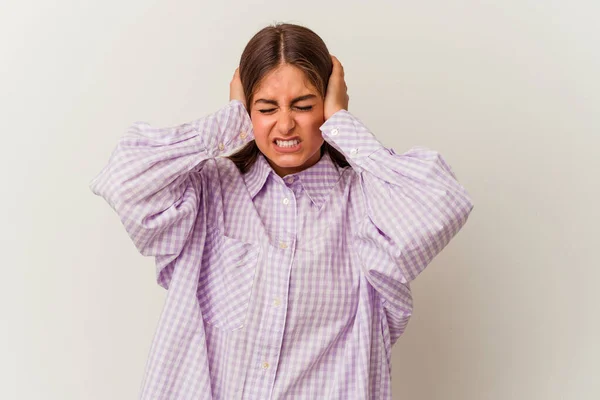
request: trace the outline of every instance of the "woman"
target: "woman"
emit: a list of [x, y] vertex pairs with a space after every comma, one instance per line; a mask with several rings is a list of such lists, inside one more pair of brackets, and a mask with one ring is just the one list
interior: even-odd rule
[[[400, 155], [382, 145], [364, 125], [347, 111], [348, 99], [342, 66], [313, 31], [296, 25], [285, 24], [264, 28], [249, 41], [230, 86], [230, 103], [216, 113], [176, 127], [154, 128], [145, 123], [135, 123], [120, 141], [109, 162], [90, 186], [114, 208], [141, 254], [156, 257], [158, 282], [169, 291], [150, 354], [141, 399], [391, 399], [390, 372], [391, 347], [406, 327], [412, 308], [409, 284], [463, 227], [473, 206], [468, 195], [441, 156], [432, 150], [416, 147]], [[237, 149], [229, 158], [222, 156]]]

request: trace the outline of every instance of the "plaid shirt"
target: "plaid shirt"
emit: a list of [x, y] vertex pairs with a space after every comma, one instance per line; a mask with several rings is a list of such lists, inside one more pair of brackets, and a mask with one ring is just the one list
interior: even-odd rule
[[158, 283], [169, 290], [149, 357], [141, 394], [141, 399], [391, 399], [391, 347], [405, 329], [413, 308], [409, 284], [449, 242], [464, 225], [473, 206], [466, 190], [458, 183], [450, 167], [437, 152], [417, 146], [400, 155], [382, 145], [361, 122], [344, 109], [335, 114], [320, 127], [325, 140], [344, 154], [352, 167], [338, 168], [326, 153], [312, 168], [282, 177], [276, 175], [262, 154], [248, 172], [242, 175], [230, 160], [221, 156], [249, 142], [254, 136], [248, 113], [238, 100], [211, 115], [176, 127], [155, 128], [144, 122], [135, 122], [119, 142], [106, 167], [91, 182], [89, 187], [115, 210], [140, 254], [156, 257]]

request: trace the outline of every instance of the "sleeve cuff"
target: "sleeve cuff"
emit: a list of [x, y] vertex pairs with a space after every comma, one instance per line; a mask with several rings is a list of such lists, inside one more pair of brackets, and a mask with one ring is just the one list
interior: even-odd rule
[[369, 163], [369, 157], [374, 153], [385, 148], [363, 123], [346, 110], [340, 110], [331, 116], [320, 128], [325, 140], [344, 155], [350, 164], [355, 168], [362, 169], [365, 165]]
[[254, 139], [252, 123], [247, 111], [242, 102], [238, 100], [231, 100], [228, 104], [216, 113], [216, 121], [219, 127], [217, 135], [206, 137], [207, 143], [207, 148], [211, 150], [213, 156], [219, 156], [228, 154], [243, 146]]

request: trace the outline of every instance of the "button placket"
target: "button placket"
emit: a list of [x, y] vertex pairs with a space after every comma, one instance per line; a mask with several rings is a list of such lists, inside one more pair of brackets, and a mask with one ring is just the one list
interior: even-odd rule
[[276, 212], [282, 215], [286, 222], [280, 230], [271, 232], [269, 252], [273, 252], [273, 260], [282, 267], [273, 272], [272, 276], [275, 287], [267, 293], [261, 302], [264, 309], [264, 330], [258, 333], [258, 340], [261, 344], [255, 354], [254, 363], [258, 376], [268, 382], [275, 376], [280, 354], [286, 315], [287, 288], [290, 274], [289, 268], [284, 267], [292, 264], [293, 255], [295, 251], [296, 239], [296, 220], [295, 211], [297, 204], [292, 187], [299, 183], [299, 177], [291, 175], [277, 179], [277, 193], [273, 199]]

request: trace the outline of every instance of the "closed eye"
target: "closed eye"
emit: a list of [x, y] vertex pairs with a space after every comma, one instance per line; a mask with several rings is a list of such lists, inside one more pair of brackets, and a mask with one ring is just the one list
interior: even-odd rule
[[[300, 107], [300, 106], [293, 107], [297, 110], [303, 112], [309, 111], [313, 109], [313, 106], [311, 105], [309, 106], [304, 106]], [[268, 114], [273, 113], [276, 109], [277, 108], [273, 108], [269, 109], [259, 109], [258, 111], [263, 114]]]

